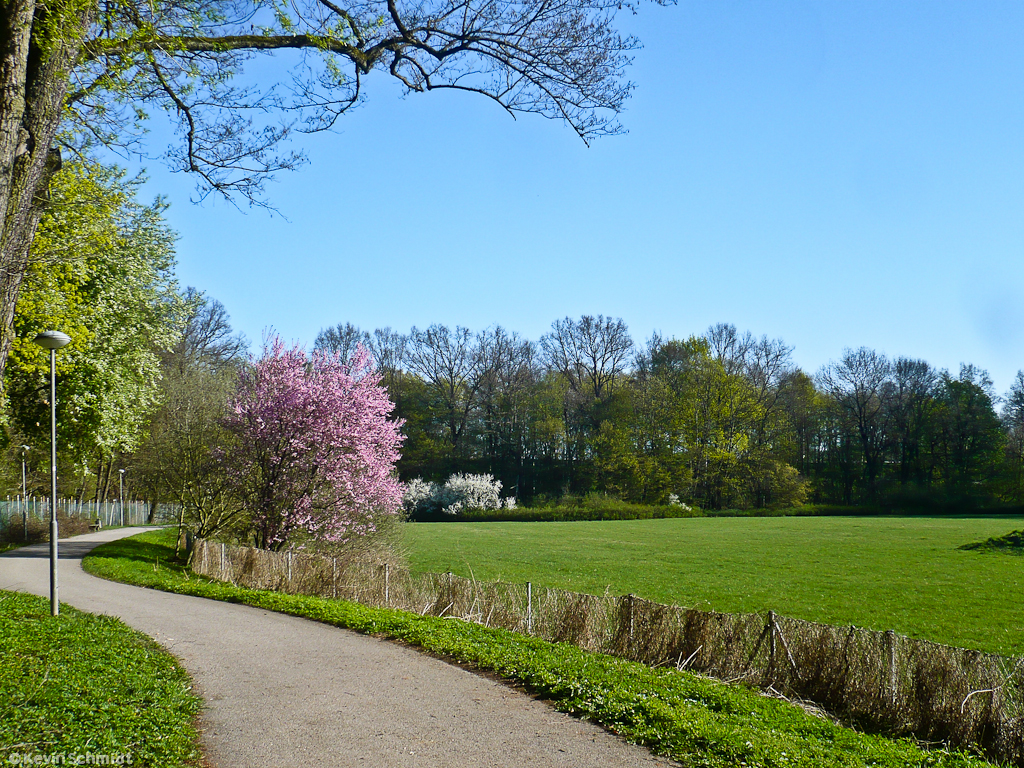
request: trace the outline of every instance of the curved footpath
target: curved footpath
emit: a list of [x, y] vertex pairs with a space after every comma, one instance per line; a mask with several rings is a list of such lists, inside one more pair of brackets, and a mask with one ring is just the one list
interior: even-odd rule
[[[311, 621], [248, 607], [135, 587], [95, 578], [81, 570], [81, 558], [96, 545], [145, 530], [138, 528], [98, 532], [60, 541], [60, 601], [89, 612], [113, 615], [157, 640], [177, 657], [193, 679], [207, 706], [201, 722], [203, 751], [214, 768], [338, 768], [350, 766], [390, 768], [516, 768], [552, 766], [610, 768], [669, 766], [675, 764], [627, 743], [596, 726], [559, 713], [542, 702], [499, 683], [402, 646]], [[41, 544], [0, 555], [0, 588], [49, 595], [48, 545]]]

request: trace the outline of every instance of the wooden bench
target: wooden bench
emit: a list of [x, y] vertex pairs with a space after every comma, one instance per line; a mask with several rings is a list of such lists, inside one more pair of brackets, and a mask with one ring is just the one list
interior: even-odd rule
[[102, 522], [99, 518], [90, 523], [89, 526], [89, 531], [94, 532], [102, 530]]

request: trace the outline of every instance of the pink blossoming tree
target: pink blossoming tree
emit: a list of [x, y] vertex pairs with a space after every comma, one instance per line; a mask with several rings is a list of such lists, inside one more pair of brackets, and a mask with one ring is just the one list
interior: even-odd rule
[[393, 407], [365, 349], [359, 345], [349, 361], [316, 350], [309, 356], [301, 347], [286, 348], [277, 337], [265, 341], [262, 356], [242, 371], [225, 425], [235, 438], [224, 454], [225, 467], [234, 489], [250, 513], [257, 546], [278, 550], [295, 540], [309, 538], [328, 544], [340, 543], [375, 532], [382, 515], [394, 515], [400, 510], [403, 489], [394, 472], [402, 439], [399, 422], [388, 420]]

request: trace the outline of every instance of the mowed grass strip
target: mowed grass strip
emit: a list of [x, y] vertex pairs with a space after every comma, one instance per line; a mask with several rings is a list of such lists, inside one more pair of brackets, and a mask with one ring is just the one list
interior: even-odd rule
[[689, 766], [708, 768], [785, 768], [924, 767], [976, 768], [989, 765], [978, 757], [960, 752], [924, 750], [911, 741], [860, 733], [808, 714], [793, 705], [748, 690], [672, 669], [654, 669], [628, 661], [465, 622], [368, 607], [343, 601], [246, 589], [190, 575], [172, 556], [173, 534], [154, 532], [100, 546], [84, 559], [84, 568], [95, 575], [173, 592], [229, 601], [303, 617], [369, 634], [398, 639], [444, 657], [493, 672], [550, 701], [558, 709], [598, 722], [628, 739]]
[[941, 643], [1009, 655], [1024, 655], [1024, 616], [1018, 601], [1024, 585], [1024, 567], [1020, 558], [993, 551], [957, 549], [963, 545], [1024, 528], [1021, 517], [878, 517], [712, 518], [560, 523], [417, 523], [404, 526], [408, 560], [415, 571], [451, 572], [481, 580], [507, 580], [595, 594], [633, 594], [659, 602], [729, 612], [775, 611], [782, 615], [825, 623], [888, 630]]
[[49, 600], [36, 596], [0, 591], [0, 763], [13, 765], [38, 758], [66, 764], [89, 760], [91, 755], [119, 764], [168, 767], [199, 765], [198, 735], [194, 722], [203, 704], [191, 691], [191, 682], [172, 657], [152, 640], [110, 617], [82, 613], [62, 603], [59, 617], [49, 616]]

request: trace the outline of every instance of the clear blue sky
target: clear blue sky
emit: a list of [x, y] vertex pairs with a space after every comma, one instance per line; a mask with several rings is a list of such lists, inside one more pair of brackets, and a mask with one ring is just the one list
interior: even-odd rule
[[567, 126], [537, 118], [513, 119], [487, 100], [453, 92], [402, 96], [386, 76], [370, 77], [367, 103], [341, 120], [339, 132], [301, 138], [312, 162], [270, 186], [270, 198], [284, 217], [220, 204], [190, 205], [191, 180], [148, 161], [148, 193], [169, 195], [171, 224], [179, 233], [179, 278], [224, 302], [236, 327], [258, 343], [266, 327], [311, 346], [319, 329], [347, 320], [367, 329], [445, 323], [478, 329], [497, 323], [536, 340], [558, 317], [601, 314], [624, 318], [638, 342], [657, 329], [667, 336], [686, 336], [722, 321], [790, 343], [797, 364], [812, 373], [848, 347], [868, 346], [891, 355], [910, 355], [955, 371], [961, 361], [987, 368], [1002, 393], [1024, 361], [1024, 2], [689, 2], [673, 7], [646, 5], [620, 21], [644, 42], [628, 75], [638, 86], [622, 119], [630, 133], [584, 145]]

